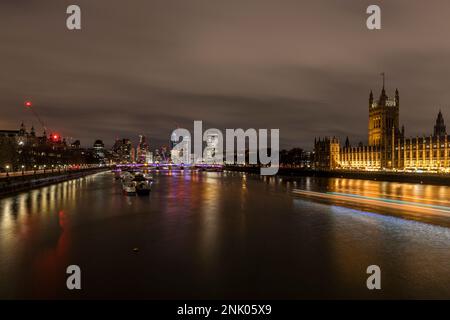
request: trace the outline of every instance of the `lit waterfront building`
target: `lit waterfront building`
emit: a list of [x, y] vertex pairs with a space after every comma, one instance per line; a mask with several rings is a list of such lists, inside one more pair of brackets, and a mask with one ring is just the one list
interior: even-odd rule
[[130, 163], [136, 163], [136, 149], [133, 147], [131, 147], [130, 154]]
[[22, 123], [19, 130], [0, 130], [0, 169], [8, 167], [12, 170], [25, 170], [49, 168], [59, 168], [70, 165], [91, 164], [97, 164], [99, 159], [95, 154], [95, 149], [89, 149], [81, 148], [79, 140], [71, 144], [67, 144], [66, 139], [56, 132], [47, 135], [45, 128], [42, 136], [37, 136], [33, 125], [28, 132], [24, 123]]
[[96, 139], [93, 145], [93, 152], [94, 156], [98, 159], [100, 163], [105, 164], [107, 161], [107, 152], [105, 148], [104, 144], [102, 140]]
[[130, 140], [125, 138], [123, 139], [117, 139], [112, 149], [113, 156], [116, 162], [119, 163], [128, 163], [132, 162], [132, 145]]
[[315, 140], [314, 147], [314, 169], [323, 169], [325, 170], [330, 169], [334, 169], [339, 168], [340, 164], [339, 152], [340, 146], [339, 140], [335, 137], [326, 137], [322, 139]]
[[168, 150], [168, 146], [164, 145], [162, 145], [161, 148], [161, 156], [164, 163], [165, 163], [169, 162], [170, 158], [170, 152]]
[[149, 152], [149, 146], [147, 142], [146, 137], [142, 135], [140, 135], [139, 138], [139, 143], [136, 149], [136, 162], [139, 163], [148, 163], [147, 158], [147, 156]]
[[154, 152], [154, 154], [153, 159], [154, 163], [158, 163], [162, 162], [162, 157], [160, 153], [159, 149], [155, 149]]
[[45, 130], [42, 137], [37, 137], [35, 131], [34, 127], [31, 128], [30, 132], [27, 132], [25, 124], [22, 122], [19, 130], [0, 130], [0, 138], [7, 139], [14, 141], [17, 145], [21, 146], [30, 145], [28, 146], [36, 145], [47, 140], [46, 134]]
[[450, 139], [447, 134], [442, 112], [439, 111], [433, 133], [428, 136], [416, 137], [406, 137], [403, 125], [400, 130], [399, 117], [400, 98], [398, 89], [396, 90], [394, 99], [390, 99], [386, 93], [383, 79], [383, 87], [379, 98], [376, 102], [370, 91], [368, 109], [369, 113], [368, 134], [368, 145], [351, 146], [348, 139], [342, 147], [337, 137], [329, 137], [316, 139], [314, 145], [314, 159], [313, 164], [316, 169], [332, 170], [336, 169], [377, 170], [392, 170], [415, 171], [421, 170], [435, 172], [450, 172]]
[[94, 152], [100, 159], [104, 159], [105, 157], [105, 148], [104, 144], [102, 140], [96, 140], [94, 143], [93, 148]]
[[146, 156], [146, 161], [144, 162], [148, 163], [152, 163], [154, 162], [153, 159], [153, 153], [151, 151], [147, 151]]

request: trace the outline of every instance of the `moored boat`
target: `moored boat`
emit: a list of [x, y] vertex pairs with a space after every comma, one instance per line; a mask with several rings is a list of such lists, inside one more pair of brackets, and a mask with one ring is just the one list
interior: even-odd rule
[[146, 177], [142, 174], [136, 174], [133, 180], [132, 180], [135, 184], [136, 193], [139, 195], [149, 195], [151, 188], [152, 182], [145, 178]]
[[124, 183], [123, 181], [122, 187], [124, 194], [129, 195], [134, 195], [137, 193], [136, 182], [132, 181], [125, 181]]

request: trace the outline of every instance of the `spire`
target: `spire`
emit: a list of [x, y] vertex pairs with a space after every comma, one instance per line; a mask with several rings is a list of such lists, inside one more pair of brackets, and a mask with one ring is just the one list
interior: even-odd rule
[[445, 136], [446, 134], [446, 128], [445, 123], [441, 110], [439, 110], [439, 112], [437, 116], [436, 123], [434, 127], [434, 136]]
[[350, 144], [348, 136], [347, 135], [345, 143], [345, 147], [348, 148], [350, 147]]
[[26, 130], [23, 120], [20, 127], [20, 135], [25, 135], [26, 131]]
[[397, 107], [399, 104], [399, 93], [398, 88], [396, 88], [395, 95], [395, 100]]
[[387, 99], [388, 98], [385, 91], [385, 72], [381, 73], [382, 79], [382, 89], [381, 94], [379, 100], [379, 105], [383, 105], [384, 106]]
[[444, 121], [443, 116], [441, 110], [439, 110], [437, 117], [436, 124], [444, 124]]

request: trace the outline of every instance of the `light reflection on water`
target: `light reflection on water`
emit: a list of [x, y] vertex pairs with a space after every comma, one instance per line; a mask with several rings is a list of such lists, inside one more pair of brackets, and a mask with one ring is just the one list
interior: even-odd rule
[[[448, 228], [404, 219], [385, 212], [381, 215], [374, 213], [373, 208], [348, 208], [332, 203], [319, 203], [293, 196], [291, 190], [295, 188], [319, 191], [351, 193], [412, 201], [422, 201], [447, 205], [450, 189], [445, 187], [343, 179], [331, 179], [263, 177], [241, 173], [155, 173], [154, 189], [149, 197], [126, 197], [121, 194], [120, 184], [107, 172], [30, 191], [0, 200], [0, 298], [277, 298], [449, 298], [450, 233]], [[70, 264], [79, 264], [83, 271], [83, 292], [70, 292], [65, 289], [65, 268]], [[365, 268], [371, 264], [381, 265], [383, 277], [381, 294], [365, 289]], [[139, 247], [139, 254], [132, 252], [134, 247]]]
[[[346, 179], [338, 178], [324, 179], [304, 178], [296, 189], [310, 191], [319, 192], [324, 196], [311, 194], [317, 200], [322, 200], [326, 203], [343, 205], [385, 214], [399, 216], [403, 218], [435, 224], [443, 226], [450, 227], [450, 187], [418, 184]], [[309, 195], [305, 192], [305, 196]]]

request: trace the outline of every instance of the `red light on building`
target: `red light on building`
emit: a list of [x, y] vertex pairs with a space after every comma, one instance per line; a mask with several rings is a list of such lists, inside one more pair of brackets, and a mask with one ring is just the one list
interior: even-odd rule
[[32, 102], [30, 101], [25, 101], [25, 106], [28, 107], [32, 107]]

